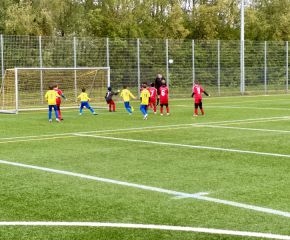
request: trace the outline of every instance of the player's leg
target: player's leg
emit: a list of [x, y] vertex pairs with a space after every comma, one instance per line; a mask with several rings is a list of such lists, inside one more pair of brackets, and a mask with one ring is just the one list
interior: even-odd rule
[[153, 104], [153, 111], [155, 115], [157, 110], [156, 105], [156, 101], [154, 101]]
[[81, 102], [80, 109], [79, 110], [79, 114], [82, 115], [83, 110], [85, 103], [86, 102]]
[[59, 119], [62, 120], [63, 120], [60, 108], [60, 104], [55, 105], [57, 106], [57, 110]]
[[200, 110], [203, 116], [205, 114], [203, 109], [202, 102], [203, 101], [200, 101], [199, 106]]
[[53, 105], [54, 110], [56, 119], [57, 122], [61, 121], [59, 119], [58, 111], [57, 106], [57, 105]]
[[199, 104], [196, 100], [194, 106], [195, 104], [194, 115], [194, 116], [198, 116], [198, 108]]
[[163, 113], [163, 104], [161, 102], [160, 107], [160, 114], [162, 117]]
[[169, 112], [169, 104], [167, 103], [166, 105], [165, 103], [167, 115], [171, 114]]
[[90, 110], [92, 114], [93, 113], [94, 115], [98, 115], [97, 114], [94, 110], [87, 101], [86, 104], [86, 108]]
[[49, 122], [52, 122], [52, 105], [48, 105], [48, 116]]
[[114, 101], [112, 99], [111, 101], [112, 106], [112, 110], [114, 113], [116, 109], [116, 105]]
[[130, 103], [128, 102], [124, 102], [125, 109], [130, 113], [128, 114], [132, 114], [132, 109], [131, 111]]
[[109, 110], [110, 113], [112, 111], [111, 107], [112, 109], [111, 101], [107, 101], [108, 106]]

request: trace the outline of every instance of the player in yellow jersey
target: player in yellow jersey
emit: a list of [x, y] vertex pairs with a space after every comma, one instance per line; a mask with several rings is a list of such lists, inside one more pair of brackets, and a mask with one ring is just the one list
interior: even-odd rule
[[89, 103], [90, 99], [88, 96], [88, 95], [85, 91], [87, 90], [84, 88], [82, 88], [82, 93], [76, 98], [80, 99], [81, 103], [80, 108], [80, 113], [78, 114], [82, 115], [83, 109], [85, 107], [91, 111], [94, 115], [98, 115], [97, 114], [94, 110], [90, 105]]
[[124, 105], [126, 109], [129, 113], [131, 115], [134, 110], [133, 107], [130, 106], [130, 98], [136, 99], [136, 97], [129, 91], [131, 90], [128, 90], [126, 85], [124, 85], [120, 95], [123, 99], [124, 103]]
[[52, 121], [52, 108], [53, 108], [55, 113], [56, 121], [59, 122], [58, 113], [57, 111], [56, 100], [59, 96], [60, 97], [58, 93], [54, 90], [53, 91], [53, 86], [49, 86], [49, 90], [47, 91], [45, 95], [45, 99], [47, 100], [48, 104], [48, 116], [50, 124]]
[[140, 96], [141, 103], [140, 105], [140, 109], [143, 114], [144, 118], [144, 120], [147, 120], [148, 115], [147, 110], [147, 109], [149, 102], [150, 97], [150, 93], [147, 89], [147, 83], [143, 83], [142, 86], [142, 88]]

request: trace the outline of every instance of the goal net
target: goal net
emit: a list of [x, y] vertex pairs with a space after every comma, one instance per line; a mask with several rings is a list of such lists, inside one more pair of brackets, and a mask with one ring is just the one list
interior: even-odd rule
[[62, 108], [71, 108], [77, 106], [77, 96], [81, 93], [81, 89], [85, 88], [89, 96], [92, 100], [92, 104], [96, 107], [98, 103], [102, 103], [108, 86], [110, 85], [110, 67], [80, 67], [78, 68], [21, 68], [7, 69], [3, 78], [0, 91], [0, 112], [5, 113], [16, 113], [22, 110], [35, 110], [47, 108], [47, 103], [44, 96], [50, 85], [58, 85], [68, 100], [62, 102]]

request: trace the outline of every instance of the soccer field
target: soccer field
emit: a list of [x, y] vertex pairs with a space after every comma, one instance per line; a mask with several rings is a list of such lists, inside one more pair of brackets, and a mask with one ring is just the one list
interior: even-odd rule
[[117, 106], [117, 113], [110, 113], [104, 109], [96, 110], [100, 115], [94, 116], [87, 110], [79, 117], [77, 108], [63, 111], [64, 122], [48, 124], [47, 111], [23, 112], [16, 115], [0, 115], [1, 134], [0, 139], [0, 239], [10, 240], [21, 239], [74, 239], [155, 240], [224, 239], [290, 239], [290, 96], [286, 95], [269, 96], [216, 98], [204, 98], [204, 107], [207, 116], [192, 117], [193, 109], [192, 99], [174, 100], [170, 102], [171, 116], [154, 115], [150, 111], [148, 120], [144, 121], [137, 102], [132, 102], [135, 109], [134, 115], [129, 116], [120, 102]]

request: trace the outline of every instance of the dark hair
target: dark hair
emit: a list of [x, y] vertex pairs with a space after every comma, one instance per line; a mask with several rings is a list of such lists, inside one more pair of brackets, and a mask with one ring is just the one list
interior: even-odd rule
[[49, 90], [53, 90], [53, 85], [49, 85]]
[[153, 83], [151, 83], [150, 86], [153, 87], [156, 85]]
[[87, 90], [84, 88], [82, 88], [82, 92], [85, 92]]
[[123, 88], [126, 89], [128, 87], [125, 85], [123, 85]]
[[108, 87], [108, 91], [111, 91], [113, 89], [110, 87]]

